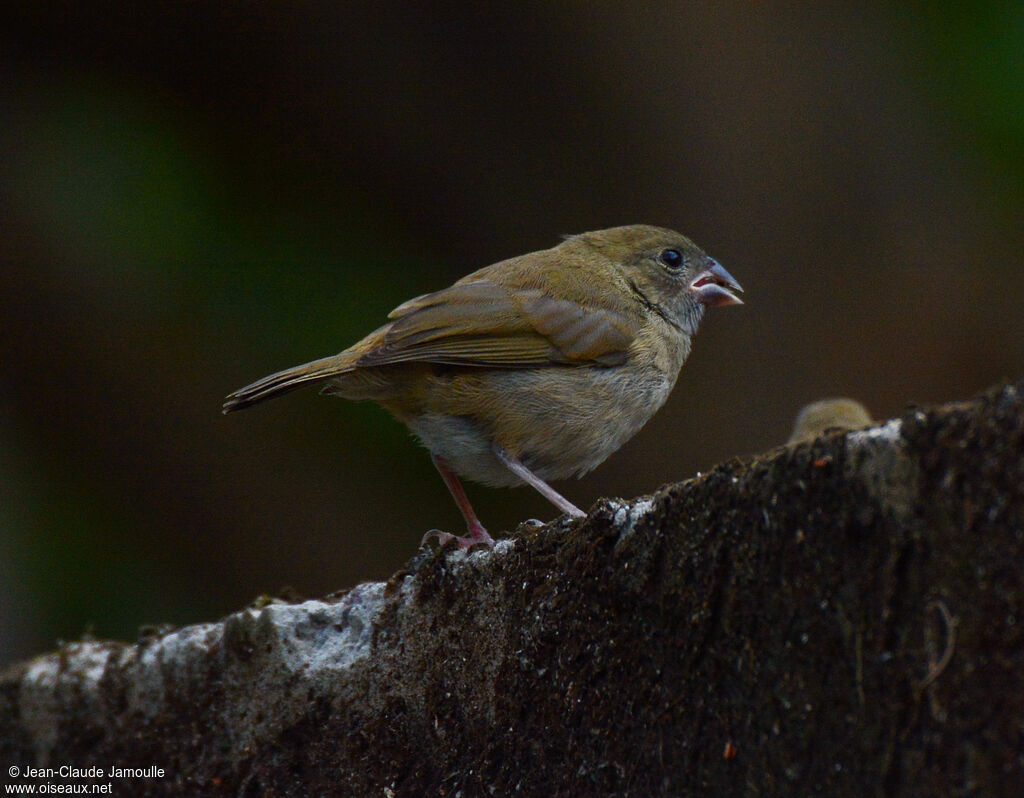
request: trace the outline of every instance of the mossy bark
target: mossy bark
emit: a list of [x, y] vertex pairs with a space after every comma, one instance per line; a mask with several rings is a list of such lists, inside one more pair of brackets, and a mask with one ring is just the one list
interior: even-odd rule
[[149, 636], [134, 645], [82, 642], [8, 670], [0, 681], [0, 764], [160, 766], [166, 776], [125, 780], [133, 794], [288, 795], [901, 795], [1024, 795], [1024, 389], [1023, 385], [1001, 387], [969, 402], [915, 411], [874, 430], [833, 435], [731, 463], [632, 503], [602, 501], [584, 521], [522, 532], [487, 553], [425, 552], [386, 584], [369, 584], [321, 601], [253, 607], [217, 623]]

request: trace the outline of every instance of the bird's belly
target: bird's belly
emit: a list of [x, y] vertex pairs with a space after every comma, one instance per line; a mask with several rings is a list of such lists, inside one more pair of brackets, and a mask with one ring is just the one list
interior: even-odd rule
[[522, 484], [494, 455], [494, 444], [502, 447], [542, 479], [551, 480], [588, 473], [629, 440], [664, 403], [675, 382], [662, 372], [649, 370], [643, 373], [627, 368], [553, 368], [524, 371], [491, 371], [470, 376], [450, 384], [445, 407], [460, 407], [467, 412], [438, 412], [429, 410], [405, 421], [431, 452], [445, 459], [458, 474], [474, 481], [499, 487]]

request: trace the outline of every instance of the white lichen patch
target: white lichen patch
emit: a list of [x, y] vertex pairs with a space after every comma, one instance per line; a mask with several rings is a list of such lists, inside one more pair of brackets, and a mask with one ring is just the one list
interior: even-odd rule
[[133, 673], [134, 678], [126, 679], [126, 689], [129, 706], [135, 710], [150, 715], [156, 713], [162, 705], [168, 677], [174, 678], [187, 675], [196, 662], [206, 659], [222, 638], [223, 628], [222, 624], [206, 623], [184, 627], [154, 640], [141, 643], [130, 651], [130, 661], [125, 664], [125, 670]]
[[161, 666], [166, 669], [174, 669], [188, 666], [200, 657], [206, 654], [219, 642], [222, 631], [221, 624], [206, 623], [181, 628], [162, 637], [151, 645], [141, 647], [140, 663], [147, 664], [158, 660]]
[[58, 729], [58, 703], [56, 688], [59, 672], [59, 666], [56, 656], [50, 655], [35, 660], [21, 680], [19, 703], [21, 710], [22, 723], [32, 737], [36, 761], [42, 766], [49, 765], [49, 753], [56, 741]]
[[480, 552], [483, 554], [490, 554], [494, 556], [502, 556], [511, 552], [515, 547], [515, 540], [510, 538], [505, 538], [497, 541], [490, 552]]
[[907, 453], [902, 438], [902, 423], [900, 419], [893, 419], [882, 425], [868, 429], [851, 432], [846, 435], [846, 444], [848, 456], [845, 469], [845, 478], [859, 481], [877, 501], [882, 510], [897, 519], [911, 516], [918, 491], [918, 469]]
[[104, 673], [112, 654], [110, 647], [92, 643], [83, 643], [70, 646], [75, 650], [74, 655], [79, 663], [79, 685], [86, 691], [93, 691]]
[[[268, 728], [290, 723], [307, 711], [312, 697], [330, 695], [339, 685], [358, 678], [352, 675], [352, 669], [376, 655], [375, 635], [381, 623], [381, 613], [399, 598], [386, 596], [387, 584], [382, 582], [359, 584], [336, 602], [312, 600], [296, 604], [275, 603], [259, 608], [251, 608], [231, 616], [223, 621], [222, 665], [225, 688], [221, 710], [226, 732], [236, 750], [247, 750]], [[262, 696], [261, 702], [253, 703], [252, 695]]]
[[84, 642], [65, 645], [61, 652], [38, 658], [30, 664], [19, 685], [22, 723], [32, 736], [36, 761], [44, 767], [48, 764], [51, 750], [57, 741], [63, 698], [68, 695], [83, 695], [90, 701], [98, 700], [98, 685], [115, 650], [110, 644]]
[[359, 584], [335, 604], [312, 600], [297, 604], [282, 604], [270, 605], [258, 611], [245, 611], [258, 614], [257, 624], [263, 634], [272, 636], [280, 655], [280, 665], [288, 670], [337, 671], [350, 667], [353, 663], [370, 655], [373, 626], [386, 602], [385, 594], [386, 584], [381, 582]]
[[641, 497], [633, 502], [624, 504], [614, 503], [615, 509], [613, 516], [613, 523], [619, 530], [618, 542], [620, 543], [632, 534], [638, 522], [651, 512], [654, 507], [654, 501], [652, 497]]
[[[458, 574], [467, 568], [472, 569], [478, 569], [489, 567], [499, 559], [511, 553], [515, 547], [515, 538], [503, 538], [495, 541], [494, 546], [489, 548], [481, 546], [469, 552], [454, 548], [444, 552], [442, 556], [446, 558], [448, 568], [452, 574]], [[409, 583], [415, 580], [405, 580]]]
[[888, 441], [894, 443], [900, 441], [902, 423], [900, 419], [892, 419], [884, 424], [866, 429], [854, 431], [847, 434], [847, 442], [849, 446], [854, 447], [879, 441]]

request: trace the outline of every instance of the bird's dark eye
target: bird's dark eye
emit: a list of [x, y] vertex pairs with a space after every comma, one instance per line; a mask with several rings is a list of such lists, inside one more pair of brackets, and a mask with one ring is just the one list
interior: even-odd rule
[[679, 269], [683, 264], [684, 259], [682, 255], [678, 250], [669, 248], [662, 251], [659, 255], [660, 262], [670, 269], [675, 270]]

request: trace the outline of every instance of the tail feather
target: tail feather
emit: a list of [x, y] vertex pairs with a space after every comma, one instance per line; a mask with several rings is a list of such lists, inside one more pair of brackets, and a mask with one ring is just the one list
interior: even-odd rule
[[307, 384], [323, 381], [353, 371], [355, 367], [353, 359], [345, 353], [317, 360], [272, 374], [234, 392], [225, 399], [222, 409], [223, 414], [246, 408], [263, 401], [288, 392]]

